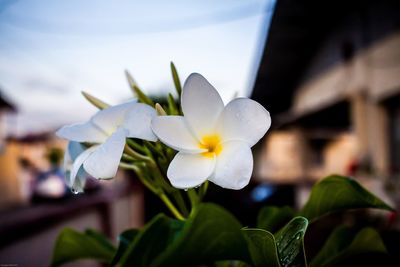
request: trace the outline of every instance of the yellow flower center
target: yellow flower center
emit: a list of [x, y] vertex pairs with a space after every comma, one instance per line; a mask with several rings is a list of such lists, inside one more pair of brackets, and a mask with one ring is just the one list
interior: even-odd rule
[[222, 150], [222, 148], [221, 139], [219, 135], [215, 134], [213, 135], [208, 135], [203, 137], [199, 145], [200, 148], [208, 150], [206, 151], [208, 152], [203, 152], [202, 155], [206, 157], [214, 157], [214, 155], [218, 155]]

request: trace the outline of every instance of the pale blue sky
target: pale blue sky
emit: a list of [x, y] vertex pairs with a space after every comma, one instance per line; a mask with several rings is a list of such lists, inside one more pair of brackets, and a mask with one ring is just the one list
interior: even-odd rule
[[170, 75], [169, 62], [174, 60], [183, 81], [191, 72], [198, 72], [204, 75], [219, 91], [226, 103], [237, 91], [240, 96], [248, 96], [253, 84], [273, 7], [273, 0], [179, 1], [82, 1], [75, 0], [63, 1], [0, 1], [0, 86], [4, 92], [19, 108], [19, 116], [8, 119], [13, 126], [12, 132], [22, 134], [28, 131], [42, 131], [67, 123], [84, 121], [96, 110], [81, 97], [80, 91], [84, 90], [112, 104], [116, 104], [132, 97], [124, 75], [125, 68], [130, 71], [144, 91], [150, 94], [163, 93], [174, 90]]

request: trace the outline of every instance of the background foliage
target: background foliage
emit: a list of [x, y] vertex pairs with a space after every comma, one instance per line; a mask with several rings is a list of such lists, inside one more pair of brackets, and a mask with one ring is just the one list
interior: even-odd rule
[[[156, 215], [143, 229], [130, 229], [120, 234], [118, 247], [114, 247], [104, 236], [91, 230], [79, 233], [71, 229], [66, 229], [60, 234], [55, 246], [52, 266], [58, 266], [66, 262], [82, 259], [96, 259], [107, 263], [111, 266], [207, 266], [269, 266], [273, 267], [302, 266], [345, 266], [361, 255], [374, 255], [383, 261], [388, 258], [385, 245], [378, 231], [370, 227], [357, 229], [344, 225], [339, 225], [330, 235], [317, 254], [309, 259], [303, 243], [309, 224], [313, 224], [331, 213], [363, 208], [370, 208], [393, 211], [391, 207], [359, 185], [354, 179], [340, 176], [331, 176], [322, 180], [314, 186], [308, 201], [300, 211], [295, 211], [289, 207], [265, 207], [260, 210], [257, 228], [243, 227], [237, 219], [222, 207], [209, 203], [202, 203], [196, 206], [186, 220], [173, 219], [163, 214]], [[279, 229], [280, 224], [285, 226]]]

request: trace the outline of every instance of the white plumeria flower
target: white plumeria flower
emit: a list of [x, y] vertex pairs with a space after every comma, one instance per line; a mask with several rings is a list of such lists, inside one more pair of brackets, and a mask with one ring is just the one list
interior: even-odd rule
[[105, 179], [113, 178], [116, 174], [124, 148], [127, 137], [144, 139], [150, 141], [156, 141], [157, 138], [151, 130], [150, 125], [152, 118], [156, 116], [156, 110], [150, 106], [134, 101], [114, 106], [101, 110], [94, 115], [88, 122], [80, 124], [75, 124], [63, 127], [57, 131], [57, 135], [71, 141], [93, 143], [95, 144], [76, 157], [72, 165], [68, 182], [71, 186], [78, 182], [75, 178], [82, 165], [84, 170], [94, 178]]
[[87, 148], [80, 143], [74, 141], [70, 141], [67, 146], [64, 157], [64, 164], [65, 176], [67, 185], [71, 188], [73, 193], [82, 193], [86, 184], [86, 180], [89, 175], [84, 170], [82, 166], [82, 158], [87, 158], [86, 154], [91, 152], [92, 148], [86, 149]]
[[172, 148], [179, 151], [169, 166], [167, 175], [173, 187], [186, 189], [198, 186], [208, 180], [222, 187], [232, 189], [241, 189], [249, 183], [253, 168], [253, 159], [251, 149], [264, 135], [270, 127], [271, 119], [268, 111], [258, 103], [248, 98], [237, 98], [233, 100], [224, 107], [223, 101], [214, 87], [200, 74], [194, 73], [187, 78], [182, 91], [181, 102], [184, 116], [160, 116], [153, 118], [151, 126], [154, 132], [161, 141]]

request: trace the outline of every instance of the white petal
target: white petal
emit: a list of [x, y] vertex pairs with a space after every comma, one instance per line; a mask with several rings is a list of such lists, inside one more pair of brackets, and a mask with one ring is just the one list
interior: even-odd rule
[[213, 175], [208, 179], [218, 185], [224, 188], [233, 189], [241, 189], [249, 183], [251, 176], [253, 168], [253, 159], [251, 150], [248, 144], [244, 142], [240, 141], [230, 141], [223, 144], [222, 152], [217, 156], [216, 163], [216, 167]]
[[[72, 167], [69, 174], [66, 178], [67, 185], [72, 188], [78, 192], [82, 192], [83, 190], [84, 185], [84, 181], [76, 181], [76, 178], [84, 162], [90, 155], [92, 153], [96, 150], [98, 146], [97, 145], [89, 148], [81, 153], [74, 159], [71, 158], [73, 161]], [[77, 178], [82, 178], [82, 175]], [[70, 151], [68, 155], [71, 155]], [[68, 170], [68, 166], [66, 169]]]
[[65, 171], [69, 171], [73, 168], [72, 167], [73, 162], [71, 154], [69, 150], [70, 142], [69, 142], [66, 149], [64, 154], [64, 158], [63, 167]]
[[248, 143], [250, 147], [254, 145], [262, 138], [269, 128], [271, 124], [271, 118], [268, 111], [260, 104], [253, 100], [245, 98], [238, 98], [231, 101], [224, 109], [218, 121], [218, 131], [222, 136], [222, 141], [237, 140], [242, 140]]
[[200, 139], [205, 135], [213, 134], [217, 120], [224, 107], [222, 99], [216, 90], [202, 75], [193, 72], [187, 79], [184, 85], [182, 93], [182, 108], [185, 118], [196, 136]]
[[127, 112], [131, 109], [137, 104], [136, 101], [132, 101], [118, 105], [112, 106], [108, 108], [99, 111], [91, 118], [91, 122], [96, 125], [104, 131], [109, 135], [110, 135], [117, 130], [117, 128], [123, 125]]
[[67, 185], [69, 185], [70, 175], [73, 165], [75, 159], [81, 154], [85, 151], [85, 149], [83, 145], [78, 142], [73, 141], [69, 141], [65, 150], [64, 156], [63, 169], [68, 173], [66, 176]]
[[[88, 148], [82, 144], [78, 142], [73, 141], [69, 141], [67, 145], [67, 147], [65, 151], [65, 155], [67, 156], [73, 161], [83, 152]], [[65, 159], [67, 158], [66, 156]]]
[[101, 143], [105, 141], [108, 136], [103, 132], [97, 126], [93, 124], [90, 121], [85, 123], [68, 125], [63, 127], [56, 132], [57, 137], [58, 136], [72, 141], [81, 142]]
[[105, 143], [99, 146], [84, 162], [84, 167], [85, 171], [95, 178], [102, 179], [106, 179], [113, 178], [116, 174], [124, 148], [126, 136], [126, 130], [120, 128], [107, 139]]
[[215, 165], [215, 157], [206, 157], [199, 154], [187, 154], [180, 151], [174, 158], [170, 164], [167, 172], [167, 176], [174, 187], [177, 188], [183, 189], [195, 187], [203, 183], [212, 173], [214, 169]]
[[73, 167], [73, 161], [67, 148], [64, 155], [64, 159], [63, 166], [65, 179], [67, 186], [71, 187], [75, 179], [75, 177], [72, 177], [71, 174]]
[[199, 142], [190, 131], [186, 123], [184, 118], [181, 116], [157, 116], [152, 120], [151, 127], [156, 136], [164, 143], [174, 149], [180, 151], [188, 153], [197, 153], [204, 152], [207, 150], [199, 148]]
[[70, 187], [74, 193], [80, 193], [84, 192], [84, 190], [86, 183], [87, 178], [90, 176], [84, 169], [83, 166], [81, 166], [78, 171], [76, 175], [76, 177], [73, 183]]
[[150, 141], [157, 141], [157, 137], [156, 137], [151, 129], [151, 120], [157, 115], [156, 110], [148, 105], [142, 103], [138, 103], [133, 106], [129, 110], [126, 115], [126, 117], [123, 124], [123, 128], [127, 129], [129, 133], [128, 132], [128, 137], [144, 139]]
[[84, 171], [82, 167], [81, 167], [77, 175], [77, 177], [75, 180], [74, 184], [71, 186], [72, 192], [77, 193], [83, 193], [86, 183], [87, 178], [89, 175]]

